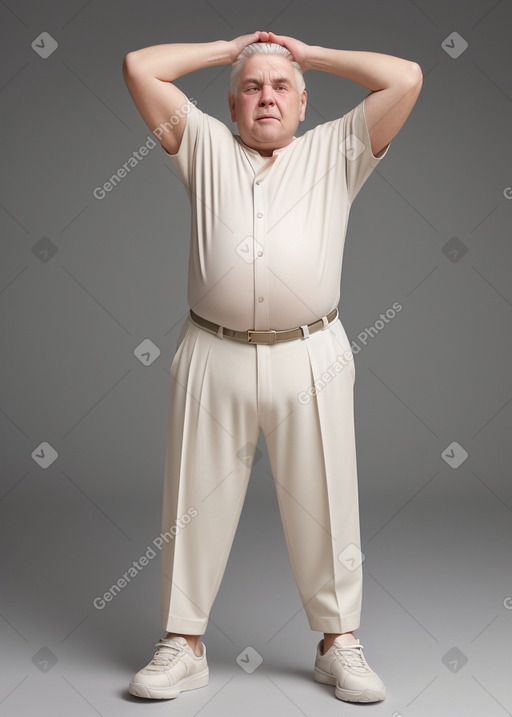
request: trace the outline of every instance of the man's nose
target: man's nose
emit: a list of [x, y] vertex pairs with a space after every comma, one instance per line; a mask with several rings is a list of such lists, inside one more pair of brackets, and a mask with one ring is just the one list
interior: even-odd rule
[[263, 84], [260, 99], [260, 105], [270, 103], [274, 103], [274, 96], [273, 89], [271, 85]]

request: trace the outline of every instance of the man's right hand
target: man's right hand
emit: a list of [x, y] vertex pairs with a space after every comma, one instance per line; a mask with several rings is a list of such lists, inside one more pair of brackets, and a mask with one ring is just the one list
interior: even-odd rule
[[269, 35], [267, 32], [263, 32], [257, 31], [257, 32], [240, 36], [228, 42], [229, 48], [229, 53], [231, 64], [233, 64], [242, 51], [249, 45], [260, 41], [265, 42], [269, 41], [264, 37]]

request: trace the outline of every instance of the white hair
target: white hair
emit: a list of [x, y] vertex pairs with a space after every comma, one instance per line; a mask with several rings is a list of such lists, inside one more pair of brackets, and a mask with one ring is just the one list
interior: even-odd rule
[[302, 68], [294, 59], [292, 54], [283, 46], [277, 43], [257, 42], [246, 46], [232, 65], [229, 89], [233, 95], [237, 95], [237, 88], [239, 74], [247, 58], [257, 53], [277, 54], [285, 57], [289, 59], [294, 70], [297, 89], [300, 96], [305, 88]]

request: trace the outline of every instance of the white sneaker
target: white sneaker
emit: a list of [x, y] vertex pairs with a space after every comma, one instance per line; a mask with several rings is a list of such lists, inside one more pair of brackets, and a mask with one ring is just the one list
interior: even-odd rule
[[384, 699], [386, 691], [384, 684], [377, 674], [369, 667], [363, 654], [363, 647], [357, 639], [357, 644], [349, 645], [344, 645], [336, 638], [330, 649], [323, 656], [321, 652], [322, 640], [318, 643], [313, 677], [316, 681], [326, 684], [335, 685], [335, 695], [338, 699], [350, 702], [376, 702]]
[[149, 664], [134, 675], [129, 685], [128, 690], [130, 694], [140, 697], [156, 699], [172, 699], [178, 697], [182, 691], [199, 688], [207, 685], [209, 681], [209, 672], [206, 657], [206, 648], [204, 643], [200, 642], [203, 652], [201, 656], [197, 657], [184, 637], [178, 636], [169, 638], [162, 638], [154, 645], [158, 648]]

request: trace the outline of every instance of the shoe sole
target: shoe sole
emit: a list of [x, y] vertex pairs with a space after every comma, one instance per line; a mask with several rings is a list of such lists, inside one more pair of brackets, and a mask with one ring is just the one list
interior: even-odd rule
[[385, 690], [375, 690], [353, 691], [343, 689], [338, 687], [336, 677], [328, 674], [316, 667], [315, 666], [313, 676], [314, 680], [321, 683], [335, 686], [335, 696], [341, 700], [351, 702], [375, 702], [384, 700], [385, 696]]
[[139, 683], [131, 681], [128, 688], [129, 693], [137, 697], [155, 699], [173, 699], [178, 697], [182, 692], [203, 687], [209, 684], [209, 669], [207, 668], [201, 672], [185, 678], [173, 686], [165, 687], [157, 687], [149, 686], [143, 683]]

